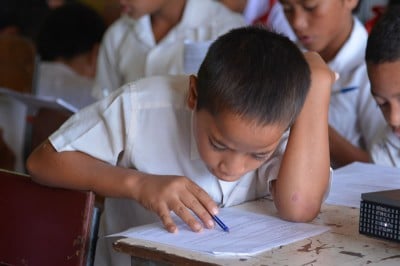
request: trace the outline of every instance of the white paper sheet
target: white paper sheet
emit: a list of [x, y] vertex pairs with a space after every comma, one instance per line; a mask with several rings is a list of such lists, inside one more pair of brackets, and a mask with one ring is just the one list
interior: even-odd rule
[[330, 192], [328, 197], [325, 202], [329, 204], [347, 206], [360, 208], [361, 195], [362, 193], [386, 190], [395, 189], [400, 189], [400, 168], [382, 166], [356, 162], [341, 168], [334, 170]]
[[0, 94], [6, 95], [15, 99], [23, 103], [32, 110], [36, 110], [43, 107], [46, 108], [50, 108], [62, 110], [67, 110], [73, 113], [77, 112], [78, 108], [60, 98], [57, 98], [45, 96], [37, 96], [32, 94], [24, 93], [20, 93], [7, 88], [0, 87]]
[[303, 223], [293, 223], [285, 221], [275, 217], [241, 210], [234, 208], [221, 208], [218, 216], [230, 229], [229, 233], [223, 231], [217, 226], [213, 229], [204, 229], [202, 232], [196, 233], [190, 230], [188, 226], [182, 222], [179, 218], [174, 217], [180, 231], [175, 234], [167, 232], [161, 223], [157, 223], [136, 227], [120, 233], [115, 234], [108, 236], [121, 236], [131, 238], [147, 240], [165, 244], [183, 249], [218, 255], [250, 255], [254, 254], [304, 239], [328, 231], [329, 227]]

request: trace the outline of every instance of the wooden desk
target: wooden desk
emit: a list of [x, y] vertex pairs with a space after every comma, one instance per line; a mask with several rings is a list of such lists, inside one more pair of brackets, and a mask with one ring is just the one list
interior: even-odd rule
[[[230, 256], [222, 257], [206, 254], [201, 254], [146, 241], [127, 238], [116, 241], [114, 245], [115, 250], [132, 255], [132, 265], [139, 265], [145, 261], [152, 261], [156, 265], [227, 265], [231, 266], [240, 265], [319, 265], [327, 266], [336, 265], [344, 266], [367, 265], [400, 265], [400, 244], [368, 237], [358, 234], [359, 209], [332, 205], [323, 205], [321, 213], [312, 223], [329, 226], [331, 230], [326, 233], [261, 253], [256, 256], [247, 256], [234, 257]], [[261, 200], [237, 206], [241, 208], [257, 212], [274, 214], [276, 212], [272, 201], [266, 200]], [[267, 204], [268, 208], [259, 206]]]

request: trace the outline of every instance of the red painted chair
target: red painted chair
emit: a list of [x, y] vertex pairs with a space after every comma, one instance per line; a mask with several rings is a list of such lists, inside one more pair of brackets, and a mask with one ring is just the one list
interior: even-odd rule
[[95, 206], [95, 195], [91, 192], [61, 189], [44, 186], [32, 181], [29, 176], [3, 170], [0, 170], [0, 210], [1, 214], [0, 223], [0, 265], [63, 266], [80, 266], [93, 264], [94, 253], [100, 212]]

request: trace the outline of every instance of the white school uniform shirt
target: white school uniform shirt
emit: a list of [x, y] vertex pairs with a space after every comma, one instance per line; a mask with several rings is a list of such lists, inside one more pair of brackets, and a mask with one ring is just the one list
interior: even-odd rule
[[354, 17], [353, 29], [350, 36], [333, 60], [328, 63], [329, 67], [340, 75], [339, 79], [333, 84], [330, 102], [329, 113], [329, 122], [331, 126], [337, 130], [339, 134], [356, 146], [364, 148], [369, 148], [375, 135], [380, 128], [384, 127], [386, 123], [370, 92], [370, 85], [368, 77], [364, 58], [365, 54], [365, 49], [368, 35], [364, 27], [358, 19]]
[[92, 95], [92, 91], [94, 80], [80, 75], [75, 72], [75, 71], [65, 64], [58, 62], [48, 62], [42, 61], [40, 65], [38, 76], [38, 82], [36, 92], [37, 96], [46, 96], [60, 98], [80, 109], [92, 103], [97, 100]]
[[400, 137], [394, 134], [392, 129], [388, 126], [382, 130], [373, 143], [370, 152], [371, 157], [373, 162], [376, 164], [395, 167], [400, 168]]
[[204, 42], [212, 40], [234, 28], [247, 25], [242, 15], [233, 12], [217, 1], [211, 0], [187, 0], [185, 6], [181, 21], [158, 43], [156, 44], [151, 26], [150, 16], [146, 15], [136, 20], [124, 15], [109, 27], [103, 39], [98, 57], [97, 74], [93, 94], [98, 99], [102, 98], [110, 93], [114, 89], [139, 78], [156, 75], [177, 74], [185, 74], [183, 65], [184, 41]]
[[256, 20], [263, 16], [268, 12], [269, 14], [266, 22], [264, 23], [271, 29], [288, 37], [292, 40], [296, 40], [296, 37], [291, 27], [286, 18], [284, 13], [283, 8], [280, 2], [276, 0], [248, 0], [243, 13], [245, 19], [248, 24], [254, 24]]
[[13, 98], [9, 97], [5, 95], [0, 95], [0, 127], [3, 131], [3, 140], [12, 151], [16, 158], [14, 170], [24, 173], [25, 171], [25, 153], [24, 155], [25, 142], [26, 124], [27, 108], [25, 104]]
[[[128, 168], [134, 168], [147, 173], [157, 174], [182, 175], [191, 179], [207, 191], [214, 201], [222, 207], [235, 205], [269, 195], [269, 183], [277, 177], [288, 134], [284, 134], [278, 148], [267, 162], [257, 170], [246, 174], [232, 186], [226, 188], [225, 194], [217, 178], [208, 171], [206, 166], [200, 158], [192, 130], [192, 112], [187, 106], [186, 101], [189, 85], [189, 76], [166, 76], [142, 79], [134, 83], [127, 84], [104, 99], [80, 111], [70, 118], [60, 129], [50, 136], [50, 140], [56, 151], [81, 151], [110, 164]], [[124, 254], [113, 251], [111, 244], [115, 239], [103, 238], [102, 236], [119, 232], [134, 226], [159, 221], [156, 215], [146, 210], [134, 200], [106, 198], [100, 228], [100, 237], [97, 244], [96, 258], [95, 265], [130, 265], [129, 256]]]

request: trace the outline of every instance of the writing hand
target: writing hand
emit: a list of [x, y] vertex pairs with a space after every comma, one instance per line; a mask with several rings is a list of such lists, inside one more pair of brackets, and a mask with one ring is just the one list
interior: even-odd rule
[[183, 176], [172, 176], [150, 175], [145, 174], [137, 184], [134, 198], [142, 205], [146, 208], [154, 212], [159, 216], [167, 231], [172, 232], [177, 232], [177, 228], [171, 216], [171, 211], [178, 215], [193, 231], [201, 231], [203, 227], [194, 216], [193, 213], [202, 221], [204, 226], [210, 229], [215, 225], [210, 214], [216, 214], [217, 210], [216, 204], [204, 190], [188, 178]]

